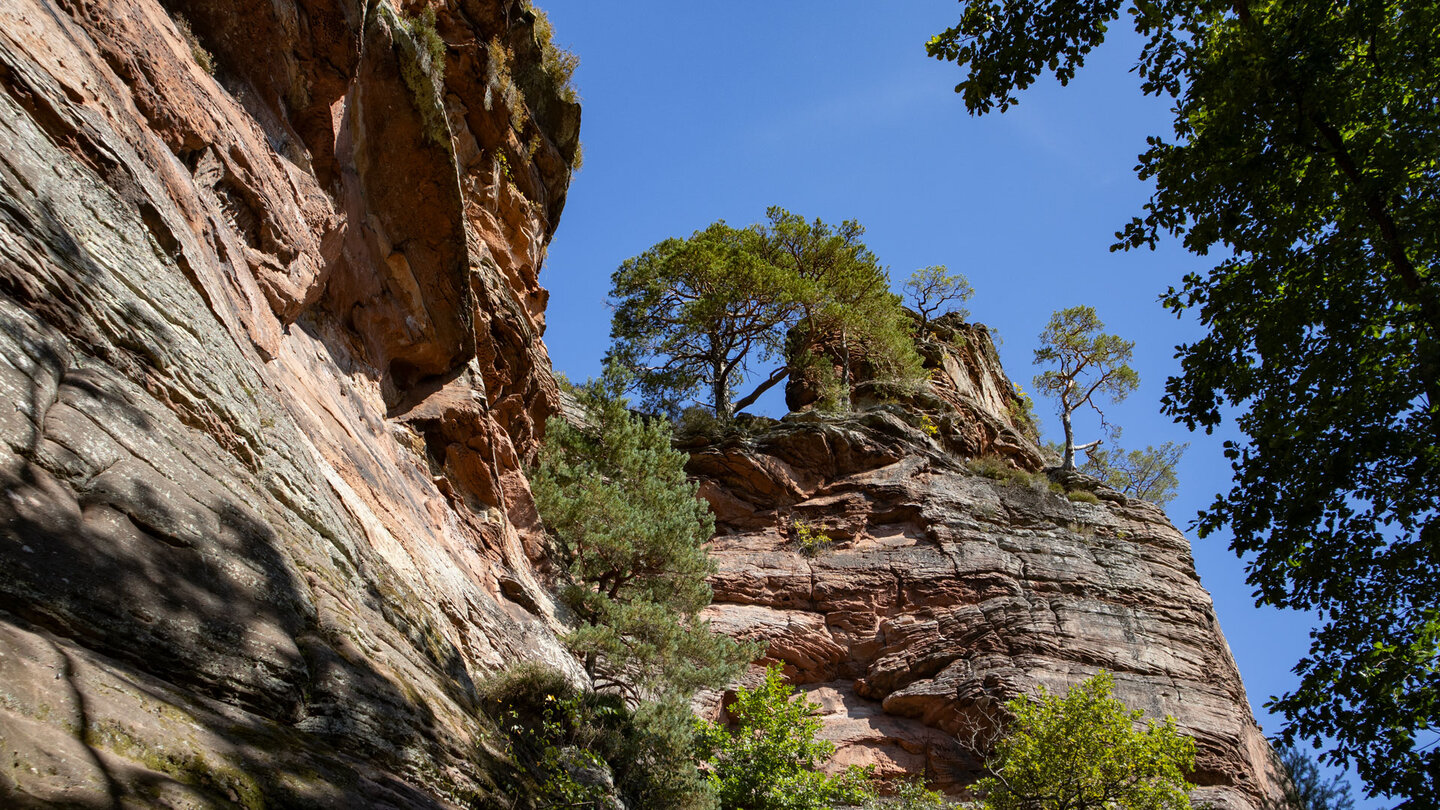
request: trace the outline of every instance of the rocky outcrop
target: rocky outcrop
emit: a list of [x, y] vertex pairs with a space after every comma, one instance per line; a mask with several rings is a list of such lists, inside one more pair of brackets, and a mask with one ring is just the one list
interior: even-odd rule
[[522, 468], [559, 399], [543, 343], [545, 293], [536, 276], [564, 203], [580, 112], [542, 67], [533, 14], [519, 0], [471, 0], [434, 6], [390, 0], [169, 0], [9, 0], [0, 9], [0, 388], [11, 405], [0, 410], [0, 805], [27, 806], [209, 806], [436, 807], [480, 803], [493, 787], [478, 764], [486, 744], [474, 719], [475, 683], [505, 663], [534, 658], [574, 669], [555, 639], [548, 599], [537, 581], [542, 539]]
[[1242, 683], [1190, 555], [1189, 543], [1154, 505], [1122, 496], [1091, 478], [1066, 482], [1087, 492], [1073, 500], [1038, 469], [1040, 455], [1017, 423], [1014, 388], [1002, 373], [984, 328], [950, 324], [923, 346], [933, 378], [897, 403], [872, 401], [850, 416], [795, 413], [776, 423], [753, 421], [724, 440], [692, 447], [690, 466], [717, 515], [715, 601], [707, 613], [715, 626], [736, 637], [769, 640], [769, 657], [824, 708], [824, 736], [839, 746], [835, 764], [874, 764], [882, 775], [917, 774], [956, 794], [979, 775], [981, 749], [1004, 701], [1040, 685], [1056, 692], [1105, 668], [1115, 674], [1118, 697], [1152, 717], [1172, 716], [1199, 744], [1195, 797], [1219, 807], [1256, 808], [1277, 790], [1266, 743], [1251, 715]]
[[[512, 807], [486, 766], [497, 754], [476, 715], [477, 685], [498, 667], [533, 659], [581, 675], [556, 638], [542, 533], [523, 471], [560, 400], [542, 338], [546, 295], [536, 277], [561, 212], [578, 143], [579, 110], [553, 73], [532, 12], [521, 0], [332, 0], [8, 0], [0, 5], [0, 392], [0, 612], [0, 805], [7, 807]], [[1039, 683], [1058, 689], [1103, 667], [1115, 671], [1122, 698], [1154, 715], [1171, 714], [1201, 742], [1200, 795], [1221, 805], [1252, 808], [1270, 789], [1265, 749], [1183, 538], [1157, 509], [1087, 483], [1101, 502], [1076, 504], [1032, 476], [1044, 463], [985, 330], [947, 318], [928, 325], [920, 345], [933, 376], [918, 392], [861, 384], [847, 418], [800, 413], [692, 445], [691, 467], [718, 516], [715, 626], [771, 641], [770, 654], [823, 705], [841, 759], [924, 776], [960, 791], [978, 766], [966, 736], [1003, 699]]]

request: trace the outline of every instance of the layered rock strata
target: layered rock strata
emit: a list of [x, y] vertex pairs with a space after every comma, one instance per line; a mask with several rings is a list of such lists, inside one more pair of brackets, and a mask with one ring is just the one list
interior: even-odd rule
[[881, 775], [921, 774], [932, 784], [959, 795], [979, 774], [981, 756], [1004, 701], [1039, 686], [1058, 692], [1104, 668], [1114, 674], [1119, 698], [1153, 718], [1172, 716], [1198, 743], [1195, 798], [1225, 808], [1257, 808], [1278, 790], [1267, 745], [1251, 715], [1241, 680], [1193, 563], [1188, 542], [1157, 507], [1079, 477], [1066, 482], [1097, 497], [1072, 500], [1043, 473], [1013, 386], [1004, 376], [984, 328], [951, 323], [922, 344], [933, 378], [903, 403], [871, 401], [849, 417], [794, 413], [780, 421], [752, 420], [722, 440], [692, 442], [690, 468], [717, 514], [715, 602], [707, 612], [716, 627], [736, 637], [769, 640], [769, 656], [823, 708], [825, 736], [839, 747], [834, 765], [875, 765]]
[[449, 807], [495, 790], [475, 763], [482, 745], [473, 713], [477, 681], [505, 663], [536, 658], [569, 669], [537, 578], [542, 539], [522, 468], [559, 399], [541, 338], [545, 297], [536, 276], [564, 203], [580, 111], [546, 70], [532, 12], [517, 0], [465, 0], [434, 7], [394, 0], [171, 0], [6, 0], [0, 8], [0, 411], [0, 806]]

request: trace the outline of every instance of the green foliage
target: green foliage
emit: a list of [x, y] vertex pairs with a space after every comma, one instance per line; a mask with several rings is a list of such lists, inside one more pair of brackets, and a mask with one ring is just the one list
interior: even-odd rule
[[1103, 671], [1070, 689], [1065, 696], [1049, 695], [1042, 686], [1037, 697], [1022, 696], [1006, 704], [1012, 718], [986, 764], [990, 774], [975, 785], [987, 810], [1049, 810], [1053, 808], [1105, 808], [1112, 810], [1184, 810], [1191, 808], [1184, 776], [1195, 764], [1195, 742], [1177, 731], [1173, 718], [1136, 729], [1143, 712], [1128, 710], [1113, 694], [1113, 676]]
[[611, 810], [614, 800], [601, 779], [585, 779], [584, 774], [612, 773], [615, 792], [631, 806], [675, 810], [714, 810], [714, 797], [689, 755], [695, 744], [694, 722], [684, 701], [644, 703], [633, 709], [617, 696], [577, 691], [559, 671], [528, 663], [496, 676], [481, 687], [481, 709], [498, 725], [510, 761], [530, 778], [535, 806]]
[[833, 539], [824, 533], [797, 519], [792, 522], [792, 528], [800, 553], [807, 557], [815, 557], [829, 552], [833, 543]]
[[1065, 492], [1067, 499], [1073, 502], [1080, 502], [1095, 505], [1101, 502], [1098, 496], [1091, 492], [1083, 490], [1069, 490]]
[[[838, 336], [842, 355], [858, 347], [881, 379], [916, 379], [921, 368], [897, 298], [888, 291], [888, 277], [859, 239], [864, 229], [852, 221], [834, 227], [817, 220], [811, 223], [778, 207], [769, 209], [769, 223], [736, 230], [720, 221], [686, 239], [668, 239], [623, 263], [612, 276], [612, 348], [609, 357], [632, 371], [646, 407], [674, 414], [686, 404], [708, 395], [708, 407], [726, 421], [770, 388], [802, 369], [821, 371], [828, 364], [815, 349]], [[840, 407], [848, 405], [849, 379], [839, 381]], [[735, 397], [741, 384], [756, 384], [748, 395]], [[763, 366], [777, 359], [780, 364], [764, 373]], [[848, 375], [848, 364], [842, 363], [842, 375]]]
[[816, 705], [804, 699], [792, 699], [796, 690], [785, 684], [777, 666], [768, 668], [764, 683], [754, 689], [740, 688], [728, 710], [736, 725], [733, 729], [717, 723], [699, 721], [698, 751], [708, 767], [706, 774], [719, 799], [722, 810], [827, 810], [834, 804], [857, 804], [871, 796], [869, 769], [851, 768], [839, 776], [826, 776], [817, 768], [834, 753], [834, 745], [815, 738], [823, 722], [815, 714]]
[[1033, 473], [1016, 468], [1008, 460], [996, 455], [986, 455], [971, 459], [967, 463], [967, 468], [973, 473], [980, 476], [1005, 483], [1006, 485], [1024, 487], [1040, 487], [1048, 485], [1048, 477], [1042, 472]]
[[523, 93], [515, 81], [512, 70], [514, 59], [514, 52], [498, 37], [493, 37], [486, 46], [487, 70], [486, 94], [484, 98], [485, 109], [489, 111], [497, 100], [504, 104], [509, 116], [509, 122], [512, 130], [518, 134], [522, 133], [530, 117]]
[[1178, 485], [1176, 468], [1183, 454], [1188, 447], [1188, 443], [1166, 442], [1158, 449], [1153, 446], [1127, 452], [1119, 448], [1112, 451], [1096, 448], [1087, 452], [1087, 462], [1080, 467], [1081, 471], [1099, 478], [1110, 486], [1129, 496], [1151, 501], [1163, 507], [1175, 498]]
[[945, 265], [935, 265], [916, 270], [904, 284], [906, 298], [920, 316], [922, 330], [935, 316], [955, 312], [962, 319], [968, 319], [969, 313], [963, 304], [973, 296], [973, 288], [963, 274], [950, 274]]
[[172, 18], [177, 30], [190, 49], [192, 57], [195, 61], [207, 74], [214, 75], [216, 67], [213, 55], [201, 44], [188, 19], [183, 15], [176, 13]]
[[446, 46], [436, 29], [436, 11], [428, 4], [418, 16], [400, 18], [400, 30], [408, 34], [408, 38], [400, 38], [402, 77], [411, 93], [412, 100], [417, 111], [421, 113], [424, 130], [428, 138], [437, 144], [449, 147], [448, 127], [439, 94], [443, 84], [446, 61]]
[[554, 40], [554, 29], [546, 12], [533, 4], [527, 3], [528, 8], [536, 15], [534, 27], [537, 41], [539, 43], [542, 57], [542, 68], [551, 81], [560, 97], [569, 103], [578, 103], [580, 99], [573, 80], [574, 74], [579, 64], [579, 57], [567, 49], [560, 47]]
[[445, 148], [449, 149], [449, 130], [440, 96], [446, 64], [446, 45], [436, 29], [437, 19], [435, 9], [428, 5], [416, 17], [399, 17], [390, 12], [388, 5], [383, 7], [396, 25], [396, 32], [406, 34], [396, 39], [401, 53], [400, 61], [402, 78], [410, 91], [413, 104], [421, 115], [424, 132], [431, 141]]
[[1104, 325], [1090, 306], [1076, 306], [1054, 312], [1040, 338], [1040, 347], [1035, 350], [1034, 359], [1037, 364], [1052, 364], [1058, 367], [1036, 375], [1033, 382], [1037, 391], [1056, 398], [1064, 432], [1064, 449], [1061, 467], [1067, 470], [1074, 469], [1075, 446], [1071, 414], [1087, 405], [1098, 414], [1103, 425], [1108, 426], [1096, 396], [1105, 395], [1114, 404], [1138, 387], [1139, 377], [1129, 365], [1134, 343], [1103, 332]]
[[1039, 422], [1034, 413], [1034, 404], [1032, 399], [1017, 383], [1013, 383], [1015, 397], [1008, 402], [1007, 411], [1013, 425], [1018, 427], [1022, 434], [1033, 442], [1039, 443], [1041, 439], [1041, 434]]
[[960, 805], [947, 801], [943, 793], [927, 789], [921, 779], [903, 779], [894, 785], [895, 792], [893, 796], [883, 797], [873, 797], [865, 802], [865, 810], [958, 810]]
[[971, 112], [1006, 106], [1043, 70], [1066, 79], [1124, 9], [1144, 42], [1137, 65], [1144, 92], [1169, 97], [1175, 116], [1171, 135], [1150, 138], [1137, 171], [1156, 188], [1144, 211], [1118, 234], [1118, 248], [1153, 246], [1166, 234], [1181, 238], [1192, 253], [1215, 256], [1213, 270], [1188, 275], [1163, 301], [1176, 314], [1193, 309], [1207, 334], [1179, 348], [1181, 374], [1167, 382], [1164, 411], [1192, 428], [1212, 429], [1235, 407], [1244, 439], [1227, 445], [1235, 485], [1200, 515], [1201, 536], [1228, 528], [1262, 602], [1325, 616], [1298, 668], [1299, 685], [1273, 705], [1289, 718], [1288, 735], [1336, 740], [1330, 759], [1355, 765], [1374, 792], [1409, 798], [1409, 807], [1427, 807], [1440, 792], [1440, 678], [1440, 611], [1433, 596], [1440, 572], [1440, 140], [1440, 36], [1440, 6], [1423, 0], [1359, 0], [1342, 3], [999, 3], [967, 2], [960, 24], [930, 41], [929, 52], [968, 69], [960, 89]]
[[794, 280], [758, 255], [760, 235], [753, 229], [734, 229], [720, 221], [684, 240], [668, 239], [623, 263], [612, 276], [611, 296], [614, 306], [611, 358], [635, 372], [646, 407], [673, 413], [702, 389], [711, 396], [710, 406], [723, 422], [735, 413], [731, 398], [753, 363], [762, 362], [777, 354], [783, 341], [782, 327], [794, 316]]
[[686, 455], [670, 449], [671, 426], [663, 420], [644, 420], [631, 414], [618, 393], [625, 383], [613, 370], [604, 379], [588, 383], [575, 392], [589, 425], [583, 430], [554, 417], [548, 424], [546, 441], [531, 480], [537, 506], [556, 544], [564, 578], [559, 596], [580, 621], [566, 642], [585, 659], [586, 669], [599, 686], [623, 690], [636, 699], [668, 695], [686, 695], [700, 687], [716, 687], [729, 681], [758, 651], [712, 632], [696, 614], [710, 602], [711, 591], [705, 579], [715, 569], [703, 546], [713, 531], [713, 518], [684, 473]]
[[923, 362], [916, 351], [909, 318], [905, 316], [898, 297], [889, 292], [889, 275], [861, 240], [865, 229], [853, 219], [834, 226], [817, 219], [809, 221], [778, 206], [767, 210], [768, 223], [757, 227], [762, 258], [783, 271], [791, 280], [795, 310], [786, 346], [788, 361], [821, 353], [821, 348], [837, 353], [840, 367], [840, 410], [848, 410], [851, 389], [852, 348], [860, 348], [876, 380], [906, 387], [924, 378]]
[[1276, 757], [1288, 775], [1291, 783], [1282, 807], [1286, 810], [1353, 810], [1353, 801], [1349, 785], [1338, 776], [1325, 779], [1316, 760], [1293, 745], [1281, 745], [1276, 748]]

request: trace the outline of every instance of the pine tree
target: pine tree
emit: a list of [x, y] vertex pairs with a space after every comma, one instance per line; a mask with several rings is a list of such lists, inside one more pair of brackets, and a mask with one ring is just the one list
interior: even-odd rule
[[642, 418], [630, 413], [620, 393], [625, 381], [613, 371], [576, 391], [587, 424], [581, 428], [554, 417], [547, 425], [546, 441], [531, 482], [535, 500], [558, 551], [565, 580], [559, 596], [579, 621], [566, 642], [582, 659], [597, 688], [622, 690], [636, 699], [691, 692], [728, 683], [759, 651], [712, 632], [698, 614], [713, 597], [705, 578], [715, 570], [703, 546], [713, 533], [714, 519], [683, 471], [686, 456], [671, 449], [668, 421]]

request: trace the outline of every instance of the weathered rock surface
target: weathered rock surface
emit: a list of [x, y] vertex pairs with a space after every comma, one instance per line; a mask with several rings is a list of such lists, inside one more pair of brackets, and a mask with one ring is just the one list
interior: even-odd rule
[[207, 806], [438, 807], [476, 800], [493, 788], [476, 764], [475, 682], [507, 662], [537, 658], [568, 668], [538, 576], [542, 540], [521, 465], [559, 399], [541, 338], [545, 297], [536, 275], [563, 205], [580, 113], [541, 72], [531, 13], [517, 0], [469, 0], [437, 7], [444, 71], [427, 50], [420, 4], [345, 0], [103, 0], [0, 1], [0, 351], [0, 663], [0, 806]]
[[[522, 468], [560, 402], [542, 337], [546, 296], [536, 276], [563, 207], [580, 114], [544, 71], [532, 15], [519, 0], [465, 0], [437, 5], [433, 37], [419, 2], [387, 0], [0, 0], [0, 392], [0, 666], [0, 805], [7, 807], [480, 807], [503, 792], [481, 765], [490, 754], [474, 713], [477, 683], [498, 667], [528, 659], [579, 672], [557, 641], [541, 530]], [[1116, 672], [1122, 697], [1156, 715], [1172, 714], [1201, 742], [1200, 793], [1217, 804], [1252, 808], [1270, 788], [1265, 750], [1184, 540], [1155, 508], [1099, 489], [1099, 506], [972, 475], [963, 458], [993, 454], [1003, 468], [1034, 472], [1043, 464], [984, 329], [941, 319], [920, 346], [936, 373], [927, 389], [887, 405], [878, 386], [856, 391], [862, 412], [840, 420], [802, 413], [694, 451], [691, 466], [719, 517], [716, 626], [759, 637], [823, 706], [841, 757], [962, 789], [978, 764], [963, 737], [998, 701], [1039, 683], [1058, 689], [1103, 667]], [[797, 553], [797, 524], [830, 536], [833, 547], [811, 558]]]
[[[715, 595], [708, 616], [724, 633], [770, 640], [769, 656], [824, 709], [824, 736], [838, 744], [837, 764], [874, 764], [882, 774], [918, 773], [952, 793], [979, 777], [974, 738], [990, 728], [1000, 703], [1038, 685], [1060, 692], [1103, 668], [1115, 674], [1119, 698], [1153, 717], [1172, 716], [1199, 744], [1196, 797], [1220, 807], [1255, 808], [1276, 790], [1266, 743], [1253, 719], [1236, 666], [1194, 568], [1188, 542], [1158, 508], [1088, 481], [1100, 503], [1072, 502], [1041, 474], [998, 480], [974, 473], [964, 457], [985, 453], [1006, 461], [988, 469], [1037, 469], [1040, 455], [1016, 423], [1013, 388], [1000, 369], [985, 329], [950, 324], [945, 339], [930, 340], [926, 355], [935, 372], [929, 385], [902, 405], [876, 403], [846, 418], [801, 413], [692, 451], [690, 467], [717, 513]], [[829, 546], [802, 554], [801, 535], [827, 535]]]

